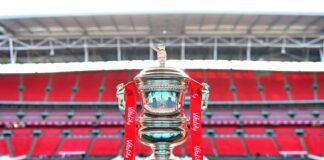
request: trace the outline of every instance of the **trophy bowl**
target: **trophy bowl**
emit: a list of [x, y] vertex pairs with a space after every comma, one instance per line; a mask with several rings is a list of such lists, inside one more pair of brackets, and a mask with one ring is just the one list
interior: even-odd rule
[[150, 69], [145, 69], [136, 76], [135, 80], [142, 103], [143, 108], [138, 121], [139, 127], [138, 136], [140, 141], [144, 144], [151, 147], [153, 154], [147, 159], [151, 160], [155, 159], [159, 160], [176, 159], [172, 153], [173, 148], [183, 143], [186, 139], [188, 135], [187, 119], [182, 111], [183, 109], [183, 97], [185, 96], [187, 87], [188, 86], [186, 81], [188, 77], [183, 71], [175, 68], [148, 68]]

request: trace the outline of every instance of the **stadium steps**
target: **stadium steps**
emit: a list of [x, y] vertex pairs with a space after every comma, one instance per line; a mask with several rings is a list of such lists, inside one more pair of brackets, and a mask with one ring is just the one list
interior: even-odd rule
[[98, 99], [99, 103], [102, 99], [103, 93], [105, 90], [105, 86], [106, 84], [105, 83], [107, 78], [106, 73], [107, 75], [107, 71], [105, 71], [104, 70], [102, 79], [101, 84], [98, 91], [99, 91]]
[[66, 137], [64, 136], [63, 135], [59, 143], [56, 147], [54, 151], [52, 156], [58, 155], [58, 152], [61, 147], [63, 144]]
[[48, 84], [46, 85], [45, 94], [44, 100], [45, 102], [48, 101], [48, 97], [52, 89], [52, 83], [54, 75], [54, 73], [51, 73], [49, 76]]
[[275, 147], [279, 152], [282, 151], [282, 150], [278, 143], [274, 137], [275, 136], [271, 136], [271, 139]]
[[14, 155], [13, 147], [11, 141], [10, 142], [10, 137], [6, 137], [5, 139], [8, 146], [9, 153], [12, 158]]
[[121, 137], [120, 146], [118, 151], [118, 155], [122, 155], [123, 153], [123, 147], [124, 141], [124, 137], [122, 134]]
[[318, 82], [317, 74], [315, 71], [313, 74], [314, 79], [313, 80], [313, 84], [312, 89], [313, 87], [314, 100], [318, 100], [319, 99], [318, 95], [318, 91], [319, 87]]
[[19, 74], [19, 84], [18, 88], [19, 92], [19, 101], [23, 101], [24, 91], [23, 76], [25, 76], [21, 74], [20, 76]]
[[217, 157], [218, 155], [216, 144], [213, 137], [210, 137], [210, 138], [212, 145], [212, 149], [214, 153], [214, 156]]
[[78, 71], [77, 76], [74, 86], [73, 84], [72, 93], [70, 97], [70, 101], [74, 101], [76, 93], [77, 93], [80, 88], [79, 89], [79, 84], [81, 77], [80, 79], [81, 75], [81, 72], [79, 72]]
[[28, 151], [26, 156], [29, 157], [30, 157], [35, 148], [36, 144], [38, 140], [38, 136], [34, 136], [33, 140], [30, 147], [29, 151]]
[[236, 88], [233, 78], [232, 71], [230, 70], [226, 71], [228, 72], [230, 84], [230, 89], [234, 99], [234, 101], [238, 101], [237, 91], [236, 93], [237, 90], [237, 86]]
[[260, 79], [260, 73], [257, 71], [255, 71], [256, 76], [257, 88], [260, 93], [260, 94], [262, 101], [266, 101], [266, 97], [264, 91], [264, 87], [261, 82]]
[[86, 151], [86, 155], [88, 156], [92, 148], [95, 141], [96, 137], [92, 137], [88, 147]]
[[247, 155], [250, 156], [251, 156], [251, 154], [248, 146], [245, 140], [245, 138], [240, 136], [241, 137], [239, 137], [242, 143]]
[[303, 136], [299, 136], [299, 140], [305, 152], [306, 150], [307, 154], [309, 151], [307, 146], [305, 142], [305, 140]]
[[293, 100], [291, 92], [291, 87], [288, 80], [287, 75], [287, 73], [286, 72], [282, 72], [282, 74], [284, 81], [284, 87], [287, 94], [288, 98], [289, 101]]

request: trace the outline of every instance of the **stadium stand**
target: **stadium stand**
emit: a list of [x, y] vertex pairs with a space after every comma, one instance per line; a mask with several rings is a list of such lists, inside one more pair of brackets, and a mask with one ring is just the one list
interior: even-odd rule
[[304, 137], [307, 148], [309, 153], [316, 155], [323, 156], [324, 154], [324, 148], [319, 146], [324, 146], [324, 139], [323, 135], [322, 135], [316, 134], [318, 135], [307, 135]]
[[[277, 156], [279, 155], [279, 151], [276, 147], [272, 139], [267, 137], [248, 137], [244, 138], [244, 139], [250, 154], [253, 156]], [[261, 146], [263, 147], [260, 147]]]
[[[262, 73], [251, 71], [237, 71], [215, 70], [187, 70], [186, 72], [195, 79], [202, 82], [207, 81], [210, 85], [211, 89], [219, 92], [212, 92], [209, 99], [212, 101], [265, 101], [313, 100], [317, 97], [313, 94], [318, 93], [317, 99], [324, 99], [322, 92], [324, 85], [321, 80], [324, 74], [318, 73], [314, 77], [314, 73], [280, 72], [266, 72]], [[21, 90], [23, 97], [22, 101], [36, 101], [65, 102], [69, 101], [82, 102], [97, 102], [98, 100], [106, 102], [116, 102], [115, 89], [116, 85], [122, 82], [126, 83], [132, 76], [137, 74], [138, 70], [132, 71], [121, 71], [91, 72], [58, 73], [48, 74], [30, 74], [21, 76], [17, 75], [7, 75], [9, 76], [0, 75], [5, 78], [1, 78], [2, 84], [9, 84], [1, 87], [0, 101], [19, 101], [19, 89]], [[291, 93], [291, 100], [289, 97]], [[262, 95], [264, 93], [264, 99]]]
[[294, 100], [310, 100], [314, 99], [314, 89], [313, 91], [314, 80], [313, 73], [287, 73], [287, 78], [288, 82], [291, 87], [291, 92], [293, 101]]
[[231, 89], [235, 89], [231, 87], [230, 77], [227, 71], [218, 71], [216, 72], [212, 70], [209, 71], [207, 71], [207, 78], [208, 83], [210, 86], [210, 90], [218, 91], [216, 92], [212, 92], [210, 95], [210, 100], [213, 101], [233, 101], [234, 99], [233, 93], [232, 93]]
[[273, 100], [288, 100], [288, 97], [287, 92], [285, 89], [285, 83], [284, 78], [281, 72], [273, 72], [271, 73], [259, 75], [260, 82], [263, 87], [264, 92], [265, 96], [265, 99], [270, 101]]
[[113, 71], [109, 72], [106, 72], [105, 83], [105, 87], [104, 92], [103, 92], [101, 101], [111, 101], [115, 102], [117, 101], [115, 93], [116, 93], [116, 86], [121, 83], [127, 83], [128, 81], [129, 75], [129, 71]]
[[[321, 83], [322, 73], [315, 73], [278, 72], [231, 71], [223, 70], [186, 70], [188, 74], [200, 81], [206, 81], [211, 85], [211, 89], [217, 91], [210, 94], [211, 104], [208, 111], [212, 114], [203, 114], [204, 136], [203, 141], [205, 155], [211, 157], [269, 156], [274, 157], [285, 156], [304, 156], [305, 151], [315, 155], [324, 155], [324, 150], [318, 147], [323, 145], [324, 127], [312, 127], [324, 123], [324, 117], [321, 115], [324, 111], [321, 105], [317, 105], [317, 100], [321, 100]], [[115, 104], [115, 88], [118, 83], [125, 82], [138, 73], [138, 69], [129, 71], [79, 72], [44, 74], [13, 75], [3, 76], [0, 82], [8, 83], [1, 92], [10, 92], [12, 97], [0, 96], [0, 101], [33, 102], [55, 102], [51, 105], [44, 105], [0, 107], [0, 124], [4, 128], [0, 131], [4, 134], [0, 139], [0, 154], [26, 155], [30, 157], [80, 157], [84, 156], [97, 157], [113, 157], [121, 153], [123, 119], [116, 107], [109, 103]], [[175, 155], [183, 156], [191, 154], [190, 137], [186, 143], [173, 149]], [[138, 142], [137, 147], [137, 153], [141, 156], [148, 156], [151, 152], [149, 148]], [[105, 108], [101, 105], [87, 106], [68, 106], [72, 102], [82, 103], [87, 102], [104, 102]], [[278, 101], [291, 104], [291, 100], [298, 101], [308, 100], [314, 102], [310, 104], [294, 104], [283, 107], [281, 103], [276, 104]], [[244, 106], [236, 107], [234, 101], [249, 103], [259, 102], [257, 106]], [[276, 103], [268, 105], [261, 104], [265, 101]], [[56, 102], [63, 102], [63, 105], [56, 106]], [[36, 130], [40, 131], [40, 135], [34, 135]], [[303, 135], [296, 135], [300, 129]], [[39, 85], [33, 80], [40, 79]], [[312, 95], [302, 95], [303, 92]], [[274, 132], [269, 134], [269, 129]], [[318, 98], [316, 98], [316, 92], [318, 92]], [[91, 80], [92, 83], [85, 83]], [[302, 81], [304, 85], [299, 85]], [[20, 93], [18, 88], [22, 88]], [[21, 94], [23, 98], [19, 100]], [[313, 86], [317, 83], [318, 87]]]
[[19, 99], [19, 88], [20, 82], [19, 75], [0, 75], [0, 89], [1, 87], [0, 94], [0, 99], [3, 101], [18, 101]]
[[238, 137], [216, 137], [215, 139], [216, 149], [219, 156], [246, 156], [247, 154], [246, 149], [243, 144], [242, 141], [242, 139]]
[[[58, 73], [60, 74], [55, 74], [54, 73], [52, 82], [50, 91], [51, 90], [48, 95], [48, 101], [70, 101], [71, 99], [71, 95], [78, 77], [77, 73]], [[75, 88], [76, 90], [78, 89], [76, 88]]]
[[8, 146], [6, 140], [7, 139], [1, 138], [0, 139], [0, 155], [9, 155], [10, 154], [9, 151]]
[[89, 153], [89, 156], [113, 156], [118, 155], [121, 147], [121, 139], [119, 138], [113, 138], [99, 137], [95, 139], [91, 149]]
[[74, 155], [75, 152], [78, 156], [79, 155], [86, 153], [90, 144], [91, 140], [89, 137], [68, 137], [63, 139], [63, 142], [59, 147], [56, 153], [57, 156], [67, 156]]
[[[59, 135], [59, 133], [55, 133], [55, 131], [45, 134], [44, 129], [43, 131], [43, 135], [37, 138], [37, 141], [33, 150], [31, 154], [32, 157], [40, 157], [53, 156], [55, 151], [61, 140], [62, 139]], [[50, 135], [47, 135], [48, 134]]]
[[236, 87], [236, 92], [238, 101], [261, 101], [262, 99], [260, 92], [258, 90], [257, 80], [256, 77], [255, 72], [241, 71], [232, 71], [231, 74], [231, 76], [233, 79], [234, 86]]
[[[74, 101], [86, 101], [91, 102], [98, 101], [99, 95], [100, 90], [99, 90], [102, 83], [102, 79], [103, 75], [101, 72], [82, 72], [80, 75], [80, 79], [78, 85], [79, 90], [76, 93], [74, 99]], [[89, 83], [90, 82], [92, 83]]]
[[23, 101], [44, 101], [45, 96], [46, 92], [46, 87], [48, 84], [50, 76], [49, 74], [29, 74], [23, 76], [23, 81], [22, 83], [24, 87], [23, 96]]

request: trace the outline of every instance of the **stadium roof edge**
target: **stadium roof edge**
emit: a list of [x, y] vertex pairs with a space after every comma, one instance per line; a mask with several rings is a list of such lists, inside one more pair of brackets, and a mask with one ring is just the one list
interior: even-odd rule
[[[207, 60], [168, 60], [166, 65], [170, 67], [177, 67], [183, 69], [206, 69], [229, 70], [237, 70], [272, 71], [280, 71], [303, 72], [324, 72], [324, 63], [320, 62], [285, 62], [249, 61], [245, 61]], [[157, 61], [144, 60], [146, 61], [137, 60], [139, 61], [121, 61], [99, 62], [81, 62], [59, 63], [52, 63], [30, 64], [0, 64], [0, 74], [17, 74], [40, 73], [70, 72], [81, 71], [88, 71], [111, 70], [139, 70], [150, 67], [159, 66]]]
[[164, 0], [163, 3], [158, 1], [142, 0], [131, 1], [129, 0], [109, 1], [95, 0], [89, 1], [81, 0], [76, 3], [74, 1], [58, 0], [54, 1], [48, 0], [31, 0], [27, 1], [21, 0], [11, 0], [9, 1], [2, 2], [2, 7], [0, 11], [0, 19], [28, 18], [49, 17], [74, 16], [103, 15], [148, 14], [249, 14], [282, 15], [299, 15], [320, 16], [324, 16], [324, 12], [322, 8], [324, 2], [320, 0], [310, 0], [306, 1], [300, 0], [287, 0], [283, 1], [271, 0], [244, 0], [246, 1], [228, 0], [224, 1], [218, 0], [189, 0], [185, 1], [177, 0]]

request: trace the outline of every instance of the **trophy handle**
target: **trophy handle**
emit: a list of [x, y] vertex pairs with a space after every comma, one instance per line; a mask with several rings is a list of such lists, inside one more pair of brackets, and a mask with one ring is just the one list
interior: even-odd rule
[[124, 83], [119, 83], [121, 84], [117, 85], [116, 95], [118, 100], [118, 107], [120, 111], [121, 111], [124, 116], [125, 112], [125, 100], [124, 96], [125, 92], [125, 87]]
[[207, 110], [209, 98], [209, 90], [210, 86], [206, 83], [202, 83], [203, 88], [202, 89], [202, 101], [201, 106], [202, 104], [201, 108], [203, 112], [204, 111]]

